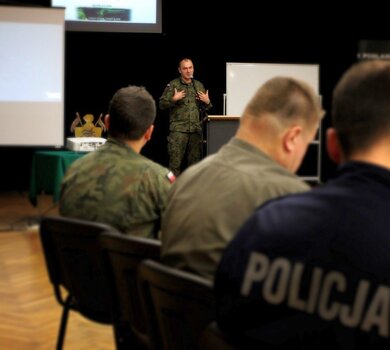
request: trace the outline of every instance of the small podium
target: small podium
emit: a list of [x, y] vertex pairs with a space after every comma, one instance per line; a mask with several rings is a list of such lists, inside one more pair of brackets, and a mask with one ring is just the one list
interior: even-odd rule
[[221, 146], [227, 143], [235, 134], [238, 127], [240, 116], [216, 115], [209, 115], [207, 121], [206, 125], [207, 131], [207, 155], [215, 153], [219, 150]]

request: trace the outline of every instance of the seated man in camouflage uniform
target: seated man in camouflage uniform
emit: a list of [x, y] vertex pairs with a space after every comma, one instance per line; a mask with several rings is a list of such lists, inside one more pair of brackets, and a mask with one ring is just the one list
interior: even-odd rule
[[116, 228], [123, 233], [152, 238], [156, 238], [160, 229], [160, 219], [161, 213], [165, 208], [167, 200], [167, 193], [175, 176], [166, 168], [141, 155], [140, 151], [151, 137], [156, 113], [156, 105], [154, 99], [143, 87], [130, 86], [118, 90], [113, 97], [109, 105], [109, 113], [105, 118], [105, 123], [108, 129], [109, 136], [107, 142], [103, 146], [74, 162], [65, 175], [62, 186], [60, 204], [60, 215], [106, 223]]

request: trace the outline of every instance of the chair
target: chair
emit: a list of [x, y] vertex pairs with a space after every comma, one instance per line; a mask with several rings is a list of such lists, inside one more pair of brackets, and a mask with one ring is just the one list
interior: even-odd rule
[[199, 349], [198, 344], [201, 333], [210, 322], [215, 319], [215, 305], [212, 286], [210, 281], [195, 274], [166, 266], [159, 262], [145, 259], [140, 265], [138, 270], [139, 286], [146, 312], [152, 349], [157, 350], [194, 350]]
[[237, 349], [229, 339], [227, 335], [222, 332], [217, 325], [216, 321], [212, 321], [205, 329], [202, 333], [200, 339], [200, 344], [199, 342], [200, 349], [205, 350], [216, 350], [214, 349], [223, 350], [233, 350]]
[[105, 324], [112, 324], [110, 299], [104, 272], [104, 268], [100, 254], [98, 237], [104, 232], [115, 230], [108, 225], [65, 217], [43, 217], [40, 226], [40, 236], [50, 281], [53, 286], [56, 299], [63, 309], [57, 340], [57, 349], [62, 349], [65, 336], [68, 316], [70, 310], [76, 311], [85, 317], [93, 321]]
[[159, 240], [123, 235], [117, 235], [113, 233], [107, 232], [100, 236], [100, 243], [103, 255], [107, 278], [112, 294], [112, 305], [113, 309], [114, 325], [117, 334], [117, 339], [120, 347], [126, 349], [149, 348], [149, 344], [146, 321], [141, 305], [141, 301], [137, 285], [137, 268], [140, 262], [144, 259], [151, 259], [160, 260], [160, 255], [161, 243]]

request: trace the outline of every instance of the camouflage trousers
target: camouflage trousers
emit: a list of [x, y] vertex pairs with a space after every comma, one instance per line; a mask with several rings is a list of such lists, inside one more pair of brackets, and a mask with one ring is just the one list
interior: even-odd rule
[[202, 140], [202, 136], [201, 132], [190, 133], [180, 132], [175, 132], [171, 131], [167, 139], [168, 141], [169, 169], [177, 176], [187, 167], [197, 162], [201, 159]]

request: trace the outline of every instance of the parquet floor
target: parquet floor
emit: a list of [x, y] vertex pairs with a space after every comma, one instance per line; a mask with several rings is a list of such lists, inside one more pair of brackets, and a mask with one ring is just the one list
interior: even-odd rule
[[[52, 287], [49, 282], [39, 239], [35, 217], [42, 215], [58, 215], [58, 209], [52, 205], [51, 197], [40, 195], [38, 208], [32, 207], [27, 198], [27, 194], [15, 192], [0, 193], [0, 349], [31, 350], [48, 350], [55, 349], [58, 328], [62, 309], [55, 300]], [[89, 321], [71, 310], [66, 335], [64, 349], [81, 350], [81, 349], [114, 350], [115, 348], [111, 326], [103, 325]]]

